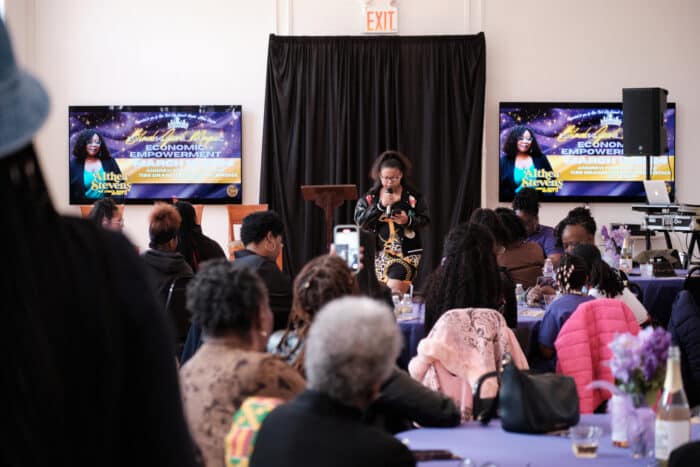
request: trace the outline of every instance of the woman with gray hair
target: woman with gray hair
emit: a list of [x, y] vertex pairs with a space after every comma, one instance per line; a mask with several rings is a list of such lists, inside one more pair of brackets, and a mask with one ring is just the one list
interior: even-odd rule
[[[357, 293], [357, 279], [344, 260], [334, 255], [323, 255], [313, 259], [304, 266], [294, 281], [292, 310], [287, 331], [274, 333], [268, 342], [268, 351], [280, 355], [302, 374], [306, 375], [305, 360], [305, 347], [310, 327], [323, 306], [336, 299]], [[422, 426], [440, 427], [455, 426], [461, 422], [459, 412], [451, 399], [422, 385], [405, 372], [394, 366], [393, 370], [382, 386], [379, 396], [365, 413], [365, 421], [393, 433], [404, 431], [412, 427], [411, 422], [415, 422]], [[397, 327], [392, 318], [393, 327]]]
[[346, 297], [329, 303], [322, 308], [312, 324], [306, 344], [305, 365], [307, 376], [307, 389], [293, 401], [276, 409], [267, 416], [258, 435], [250, 467], [283, 466], [338, 466], [412, 466], [416, 464], [409, 450], [391, 435], [363, 423], [363, 413], [378, 396], [380, 387], [391, 374], [402, 345], [402, 338], [390, 311], [385, 305], [368, 298]]

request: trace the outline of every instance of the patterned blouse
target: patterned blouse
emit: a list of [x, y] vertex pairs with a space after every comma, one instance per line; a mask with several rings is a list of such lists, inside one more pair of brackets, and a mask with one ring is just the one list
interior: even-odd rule
[[192, 358], [181, 368], [180, 375], [185, 413], [193, 436], [202, 453], [206, 467], [223, 467], [225, 462], [224, 439], [230, 428], [233, 415], [247, 397], [254, 396], [278, 397], [284, 400], [290, 400], [305, 389], [305, 381], [297, 372], [277, 357], [265, 353], [240, 350], [224, 343], [205, 342]]

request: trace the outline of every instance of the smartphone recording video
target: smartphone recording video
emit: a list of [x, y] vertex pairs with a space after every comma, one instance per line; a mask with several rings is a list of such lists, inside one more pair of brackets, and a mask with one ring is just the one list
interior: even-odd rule
[[358, 271], [360, 263], [360, 251], [359, 228], [355, 225], [337, 225], [334, 229], [334, 242], [336, 249], [336, 254], [345, 260], [349, 267], [354, 271]]

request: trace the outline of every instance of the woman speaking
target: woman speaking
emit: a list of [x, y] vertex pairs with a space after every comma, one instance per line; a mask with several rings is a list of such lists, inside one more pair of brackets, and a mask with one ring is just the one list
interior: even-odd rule
[[354, 214], [355, 224], [376, 234], [377, 245], [375, 261], [375, 271], [379, 280], [387, 284], [394, 293], [402, 294], [408, 291], [417, 271], [422, 252], [422, 246], [419, 231], [429, 223], [428, 209], [422, 196], [410, 186], [409, 179], [411, 164], [401, 152], [389, 150], [380, 154], [374, 162], [370, 175], [374, 182], [369, 191], [358, 200]]

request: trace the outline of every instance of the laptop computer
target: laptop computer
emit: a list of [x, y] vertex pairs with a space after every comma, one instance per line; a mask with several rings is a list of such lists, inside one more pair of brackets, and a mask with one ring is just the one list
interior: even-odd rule
[[661, 180], [645, 180], [643, 182], [648, 204], [654, 206], [667, 206], [671, 204], [667, 188], [665, 182]]

